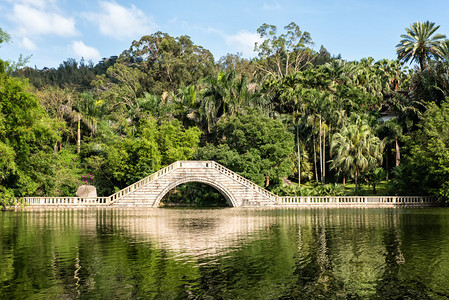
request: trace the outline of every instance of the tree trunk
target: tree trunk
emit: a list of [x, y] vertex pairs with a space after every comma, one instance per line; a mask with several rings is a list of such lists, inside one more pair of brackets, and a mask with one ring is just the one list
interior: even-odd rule
[[422, 52], [420, 56], [421, 56], [420, 59], [420, 63], [421, 71], [423, 71], [426, 67], [426, 53], [424, 52]]
[[358, 175], [358, 170], [356, 169], [354, 178], [355, 184], [355, 189], [357, 189], [358, 185], [358, 179], [357, 181], [358, 177], [357, 179]]
[[323, 167], [322, 169], [323, 161], [322, 144], [322, 130], [321, 128], [322, 124], [321, 120], [321, 116], [319, 116], [319, 142], [320, 160], [320, 180], [322, 184], [323, 182]]
[[343, 176], [343, 180], [342, 184], [343, 182], [343, 187], [345, 187], [346, 179], [345, 181], [346, 178], [344, 174]]
[[400, 162], [400, 150], [398, 142], [398, 141], [397, 137], [395, 140], [396, 156], [396, 167], [399, 166]]
[[319, 182], [318, 177], [317, 163], [316, 154], [316, 152], [315, 137], [313, 134], [313, 145], [314, 155], [314, 159], [315, 175], [315, 179], [317, 183]]
[[298, 186], [301, 187], [301, 161], [300, 152], [299, 135], [299, 126], [297, 126], [297, 147], [298, 165]]
[[386, 174], [386, 179], [388, 182], [389, 178], [388, 162], [388, 160], [389, 148], [388, 146], [385, 152], [385, 158]]
[[279, 58], [276, 58], [277, 62], [276, 62], [278, 70], [279, 77], [282, 78], [283, 78], [282, 69], [281, 63]]
[[266, 178], [265, 187], [268, 187], [269, 183], [269, 175], [267, 175]]
[[322, 174], [323, 174], [322, 179], [322, 184], [324, 185], [326, 181], [325, 179], [326, 175], [326, 154], [325, 149], [326, 133], [324, 128], [323, 133], [323, 157]]
[[80, 124], [80, 117], [81, 119], [80, 115], [78, 118], [78, 122], [77, 137], [77, 153], [80, 153], [80, 141], [81, 137]]

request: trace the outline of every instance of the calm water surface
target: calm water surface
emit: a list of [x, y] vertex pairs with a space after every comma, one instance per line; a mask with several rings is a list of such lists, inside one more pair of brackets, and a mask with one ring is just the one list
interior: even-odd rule
[[316, 299], [360, 298], [365, 299], [449, 299], [449, 208], [393, 209], [226, 209], [106, 209], [0, 212], [0, 299], [94, 298], [111, 299]]

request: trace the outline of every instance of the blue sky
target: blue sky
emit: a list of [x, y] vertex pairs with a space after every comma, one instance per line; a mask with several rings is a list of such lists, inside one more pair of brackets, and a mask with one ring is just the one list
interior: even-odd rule
[[6, 60], [17, 60], [20, 54], [32, 56], [28, 65], [40, 67], [55, 67], [68, 58], [92, 60], [95, 64], [103, 57], [118, 55], [124, 50], [129, 48], [133, 40], [138, 40], [141, 36], [160, 31], [165, 32], [173, 36], [189, 35], [194, 43], [210, 50], [217, 61], [223, 55], [240, 52], [245, 58], [253, 57], [254, 42], [258, 41], [257, 28], [264, 23], [276, 25], [279, 31], [286, 25], [293, 21], [303, 30], [310, 32], [317, 51], [323, 44], [332, 55], [341, 54], [344, 59], [355, 60], [370, 56], [376, 59], [388, 58], [392, 59], [396, 58], [395, 47], [406, 27], [416, 21], [431, 21], [441, 26], [438, 32], [449, 35], [449, 2], [445, 0], [409, 1], [397, 0], [359, 0], [297, 0], [249, 0], [206, 1], [202, 0], [167, 1], [76, 0], [0, 0], [0, 27], [12, 36], [13, 43], [0, 47], [0, 58]]

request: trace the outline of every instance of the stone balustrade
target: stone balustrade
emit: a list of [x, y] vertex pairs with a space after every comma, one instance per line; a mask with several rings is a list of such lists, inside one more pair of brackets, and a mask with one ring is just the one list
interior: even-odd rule
[[81, 198], [75, 197], [23, 197], [21, 199], [23, 203], [30, 205], [108, 205], [112, 202], [110, 197]]
[[413, 204], [424, 204], [422, 205], [437, 203], [435, 198], [423, 196], [302, 196], [298, 197], [279, 197], [279, 204], [286, 206], [297, 206], [312, 205], [316, 204], [334, 206], [345, 205], [390, 205]]

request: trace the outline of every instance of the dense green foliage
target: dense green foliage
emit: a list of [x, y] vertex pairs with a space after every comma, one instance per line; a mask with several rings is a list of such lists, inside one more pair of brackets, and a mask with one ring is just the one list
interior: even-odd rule
[[57, 69], [51, 69], [45, 68], [41, 70], [30, 68], [29, 67], [23, 68], [17, 71], [17, 75], [23, 76], [29, 78], [30, 83], [34, 86], [41, 89], [48, 87], [49, 85], [61, 87], [61, 88], [70, 85], [77, 86], [80, 90], [89, 89], [91, 83], [95, 78], [96, 75], [102, 74], [111, 66], [115, 63], [117, 57], [110, 57], [112, 58], [105, 59], [96, 65], [94, 65], [92, 61], [86, 63], [83, 59], [79, 63], [74, 59], [69, 59], [60, 64]]
[[189, 36], [172, 37], [165, 33], [158, 32], [151, 35], [144, 36], [138, 41], [134, 41], [129, 50], [124, 51], [120, 58], [121, 61], [132, 65], [141, 70], [145, 75], [144, 80], [147, 91], [154, 94], [160, 95], [165, 91], [174, 91], [181, 86], [185, 86], [196, 83], [199, 79], [213, 74], [213, 70], [215, 66], [212, 53], [200, 46], [194, 45]]
[[292, 168], [292, 161], [290, 157], [294, 144], [293, 139], [293, 135], [285, 129], [281, 122], [266, 117], [257, 112], [251, 112], [246, 114], [225, 118], [220, 121], [214, 133], [214, 143], [208, 144], [199, 150], [197, 157], [201, 160], [214, 160], [230, 168], [245, 177], [262, 186], [267, 187], [270, 182], [270, 178], [277, 179], [288, 176]]
[[59, 138], [55, 130], [57, 126], [56, 122], [48, 117], [45, 111], [39, 104], [38, 98], [27, 90], [29, 86], [20, 79], [9, 76], [5, 73], [7, 63], [0, 61], [0, 148], [1, 152], [0, 165], [0, 174], [1, 193], [9, 194], [13, 188], [17, 195], [36, 194], [48, 194], [51, 190], [53, 171], [53, 167], [56, 161], [53, 146]]
[[95, 177], [94, 184], [99, 187], [102, 194], [110, 194], [115, 191], [125, 187], [151, 174], [165, 166], [179, 160], [187, 160], [193, 157], [196, 148], [199, 142], [200, 132], [195, 126], [185, 130], [179, 120], [164, 121], [159, 125], [153, 117], [147, 118], [142, 118], [132, 132], [123, 137], [114, 137], [100, 144], [95, 142], [90, 143], [81, 151], [81, 156], [92, 170]]
[[[194, 44], [188, 36], [175, 37], [159, 32], [143, 37], [120, 55], [103, 61], [96, 65], [70, 59], [54, 69], [13, 68], [14, 64], [1, 61], [0, 114], [0, 182], [3, 199], [26, 195], [72, 195], [85, 177], [97, 187], [101, 196], [111, 193], [177, 160], [184, 159], [213, 159], [262, 186], [281, 193], [295, 195], [308, 192], [301, 189], [301, 184], [322, 185], [312, 191], [318, 194], [341, 194], [343, 190], [335, 183], [355, 180], [356, 189], [365, 183], [375, 188], [384, 178], [398, 184], [390, 193], [432, 194], [447, 199], [449, 181], [444, 180], [444, 160], [445, 140], [430, 135], [431, 128], [437, 133], [443, 132], [444, 122], [439, 120], [438, 109], [445, 111], [449, 88], [448, 40], [437, 32], [438, 26], [430, 22], [412, 24], [397, 46], [398, 60], [375, 60], [346, 61], [340, 57], [333, 57], [322, 47], [318, 53], [310, 48], [313, 43], [311, 35], [292, 22], [280, 33], [274, 25], [264, 24], [257, 30], [264, 42], [256, 45], [258, 57], [251, 60], [230, 54], [216, 62], [208, 50]], [[408, 69], [404, 62], [418, 62], [421, 68]], [[1, 42], [9, 41], [9, 35], [1, 30]]]
[[428, 110], [425, 112], [419, 125], [419, 129], [411, 135], [408, 145], [407, 154], [404, 159], [400, 169], [401, 175], [399, 183], [404, 192], [409, 193], [427, 193], [439, 196], [449, 202], [449, 103], [446, 99], [439, 108], [434, 102], [430, 104]]
[[214, 188], [208, 185], [203, 183], [194, 182], [190, 182], [177, 187], [169, 192], [165, 196], [161, 201], [161, 205], [168, 207], [172, 206], [177, 207], [181, 206], [196, 207], [225, 207], [233, 204], [223, 200], [224, 196], [220, 193]]

